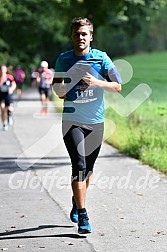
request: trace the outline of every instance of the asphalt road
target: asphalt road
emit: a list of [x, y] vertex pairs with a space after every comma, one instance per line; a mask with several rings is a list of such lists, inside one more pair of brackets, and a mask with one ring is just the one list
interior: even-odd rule
[[130, 252], [139, 251], [156, 252], [167, 251], [167, 177], [160, 173], [136, 160], [121, 154], [115, 149], [104, 143], [95, 166], [94, 176], [87, 195], [86, 205], [93, 230], [92, 234], [80, 236], [77, 232], [77, 225], [72, 223], [69, 218], [69, 213], [71, 206], [71, 194], [70, 181], [71, 171], [70, 162], [62, 140], [61, 129], [61, 114], [56, 113], [54, 105], [50, 103], [48, 115], [41, 115], [39, 97], [37, 90], [33, 89], [24, 93], [22, 100], [15, 100], [14, 126], [10, 126], [9, 131], [0, 131], [0, 251], [23, 251], [27, 252], [46, 251], [54, 251], [59, 252], [63, 251], [112, 252]]

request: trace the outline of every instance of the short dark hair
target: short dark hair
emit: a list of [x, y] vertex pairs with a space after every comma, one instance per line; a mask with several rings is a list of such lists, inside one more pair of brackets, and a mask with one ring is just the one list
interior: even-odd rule
[[74, 28], [78, 28], [82, 26], [88, 26], [91, 34], [93, 34], [93, 26], [92, 22], [88, 19], [83, 17], [76, 17], [72, 20], [71, 27], [71, 33]]

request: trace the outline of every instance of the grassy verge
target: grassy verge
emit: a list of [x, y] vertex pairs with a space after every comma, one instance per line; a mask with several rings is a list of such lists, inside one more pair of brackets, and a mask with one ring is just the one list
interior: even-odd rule
[[[116, 147], [122, 152], [127, 154], [140, 160], [144, 163], [149, 165], [167, 174], [167, 83], [166, 66], [167, 52], [163, 52], [161, 53], [156, 53], [139, 55], [123, 58], [126, 60], [132, 65], [134, 73], [132, 78], [129, 83], [123, 85], [123, 89], [121, 94], [125, 97], [137, 86], [141, 83], [145, 83], [149, 85], [152, 90], [151, 96], [131, 114], [126, 117], [119, 116], [111, 107], [105, 111], [105, 116], [114, 122], [116, 126], [116, 130], [112, 135], [108, 137], [106, 141]], [[112, 99], [112, 94], [107, 94], [106, 98], [108, 102]], [[110, 126], [110, 124], [106, 125], [107, 133]]]

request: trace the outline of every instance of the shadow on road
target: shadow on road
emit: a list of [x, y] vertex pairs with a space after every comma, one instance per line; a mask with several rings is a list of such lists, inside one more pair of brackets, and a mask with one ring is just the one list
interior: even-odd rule
[[[69, 165], [67, 166], [71, 166], [71, 164], [69, 160], [69, 157], [65, 156], [60, 156], [62, 157], [44, 157], [40, 159], [39, 157], [35, 157], [21, 158], [19, 156], [19, 163], [23, 165], [19, 166], [17, 163], [18, 160], [17, 157], [0, 157], [0, 174], [9, 174], [13, 173], [17, 171], [24, 171], [36, 169], [51, 169], [55, 168], [55, 169], [63, 167]], [[122, 154], [118, 153], [113, 153], [115, 154], [107, 155], [102, 155], [98, 157], [100, 159], [105, 158], [103, 159], [112, 158], [121, 158], [126, 157]], [[23, 169], [21, 168], [25, 166], [26, 167], [30, 167], [27, 169]], [[35, 160], [40, 160], [37, 162], [33, 161]]]
[[[29, 168], [24, 170], [18, 166], [17, 161], [18, 159], [15, 157], [0, 157], [0, 174], [8, 174], [13, 173], [17, 171], [25, 171], [29, 170], [38, 169], [60, 168], [63, 166], [70, 165], [70, 162], [68, 161], [66, 162], [58, 161], [63, 159], [64, 160], [69, 158], [67, 157], [63, 157], [59, 158], [55, 157], [46, 157], [39, 160], [40, 159], [35, 157], [29, 158], [24, 158], [22, 161], [20, 157], [19, 160], [19, 162], [23, 161], [22, 166], [23, 168], [24, 164], [26, 168], [26, 166], [30, 166]], [[37, 159], [40, 161], [35, 163], [34, 164], [33, 160]]]
[[[42, 235], [32, 235], [22, 236], [18, 235], [19, 234], [25, 233], [28, 232], [32, 232], [44, 229], [62, 228], [69, 229], [75, 227], [71, 225], [40, 225], [40, 226], [32, 228], [28, 228], [16, 230], [8, 231], [1, 233], [0, 234], [0, 240], [18, 239], [43, 238], [50, 238], [67, 237], [75, 239], [82, 239], [87, 237], [83, 235], [81, 235], [70, 233], [60, 234]], [[19, 236], [14, 236], [12, 235], [17, 235]]]

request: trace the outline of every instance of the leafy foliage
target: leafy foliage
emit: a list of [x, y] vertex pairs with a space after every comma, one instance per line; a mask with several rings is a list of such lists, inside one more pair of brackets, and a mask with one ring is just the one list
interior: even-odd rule
[[[0, 0], [0, 28], [1, 32], [0, 43], [0, 64], [16, 64], [20, 63], [26, 67], [30, 66], [35, 67], [37, 63], [42, 59], [49, 60], [50, 66], [54, 67], [56, 57], [62, 50], [66, 50], [71, 47], [69, 29], [69, 24], [74, 16], [86, 16], [93, 21], [97, 35], [95, 33], [95, 45], [99, 41], [100, 48], [101, 47], [108, 50], [111, 46], [106, 44], [111, 41], [116, 44], [120, 44], [117, 51], [113, 48], [113, 52], [118, 55], [136, 51], [136, 49], [133, 45], [133, 43], [138, 43], [131, 38], [135, 37], [145, 26], [148, 16], [152, 17], [155, 12], [164, 4], [164, 0], [102, 0], [52, 0], [48, 1], [42, 0]], [[104, 32], [107, 39], [104, 40]], [[112, 56], [112, 51], [108, 51]], [[129, 50], [130, 48], [134, 48], [134, 50]]]

